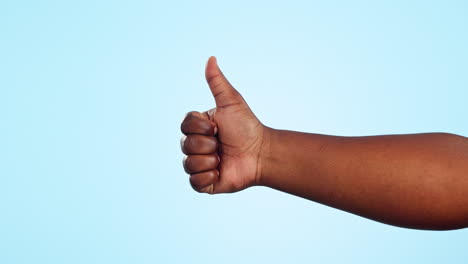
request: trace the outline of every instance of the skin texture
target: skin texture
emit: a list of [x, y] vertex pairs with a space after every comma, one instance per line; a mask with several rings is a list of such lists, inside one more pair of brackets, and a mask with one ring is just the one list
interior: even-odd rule
[[190, 183], [196, 191], [212, 194], [236, 192], [255, 185], [266, 186], [387, 224], [408, 228], [438, 230], [447, 230], [468, 227], [468, 149], [468, 139], [457, 135], [442, 133], [356, 137], [341, 137], [272, 129], [262, 124], [255, 116], [243, 98], [229, 83], [220, 70], [215, 58], [211, 57], [208, 61], [206, 69], [206, 78], [217, 107], [206, 112], [189, 112], [180, 127], [184, 135], [181, 142], [182, 151], [187, 155], [184, 159], [184, 169], [190, 176]]

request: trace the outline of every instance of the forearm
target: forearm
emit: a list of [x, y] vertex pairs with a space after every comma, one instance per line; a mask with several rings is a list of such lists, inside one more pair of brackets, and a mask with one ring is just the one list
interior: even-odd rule
[[468, 226], [468, 143], [466, 138], [448, 134], [425, 134], [359, 137], [341, 137], [302, 133], [266, 128], [264, 145], [261, 155], [259, 184], [286, 192], [330, 206], [392, 225], [414, 228], [429, 229], [450, 229]]

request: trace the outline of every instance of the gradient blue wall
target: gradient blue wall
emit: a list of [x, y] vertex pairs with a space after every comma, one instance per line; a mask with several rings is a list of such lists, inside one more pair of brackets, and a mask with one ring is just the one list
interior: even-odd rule
[[464, 1], [286, 1], [44, 1], [3, 1], [0, 7], [0, 263], [391, 263], [466, 263], [468, 259], [468, 230], [444, 232], [413, 231], [384, 225], [272, 190], [256, 187], [237, 194], [209, 196], [192, 191], [181, 165], [182, 155], [179, 150], [179, 123], [187, 111], [210, 109], [214, 104], [204, 80], [203, 70], [207, 57], [216, 55], [223, 70], [265, 124], [277, 128], [341, 135], [363, 135], [441, 131], [468, 135], [467, 109], [468, 87], [468, 4]]

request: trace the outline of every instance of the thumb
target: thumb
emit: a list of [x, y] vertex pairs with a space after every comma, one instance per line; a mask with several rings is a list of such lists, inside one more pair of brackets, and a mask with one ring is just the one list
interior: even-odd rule
[[211, 56], [208, 60], [205, 72], [205, 76], [211, 91], [215, 99], [216, 106], [222, 108], [230, 106], [243, 104], [245, 103], [242, 97], [234, 88], [229, 82], [223, 74], [220, 69], [214, 56]]

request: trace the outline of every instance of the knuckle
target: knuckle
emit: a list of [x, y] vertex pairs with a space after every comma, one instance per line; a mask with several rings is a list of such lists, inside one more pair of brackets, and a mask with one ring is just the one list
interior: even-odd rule
[[195, 144], [194, 139], [195, 140], [193, 135], [187, 135], [183, 143], [183, 150], [185, 154], [193, 154], [193, 153], [196, 148], [195, 149]]
[[200, 112], [196, 111], [189, 111], [191, 112], [187, 112], [185, 116], [185, 119], [193, 116], [199, 116], [200, 114]]
[[190, 133], [190, 124], [196, 117], [200, 116], [200, 113], [196, 111], [191, 111], [187, 113], [186, 113], [180, 126], [181, 132], [185, 134]]
[[182, 136], [181, 141], [181, 147], [184, 154], [211, 154], [215, 153], [218, 148], [219, 144], [217, 139], [213, 136], [200, 135], [196, 134], [191, 134]]
[[213, 194], [214, 192], [214, 184], [216, 183], [217, 179], [212, 176], [217, 176], [217, 173], [215, 173], [211, 171], [208, 172], [200, 173], [196, 174], [192, 174], [190, 177], [190, 184], [192, 188], [196, 191], [200, 193], [206, 193]]
[[192, 118], [191, 116], [186, 116], [182, 122], [180, 126], [180, 129], [182, 133], [187, 134], [188, 132], [189, 125], [190, 121]]
[[186, 154], [185, 152], [186, 152], [185, 146], [186, 144], [187, 136], [185, 135], [183, 135], [180, 140], [180, 146], [183, 153]]
[[194, 178], [196, 177], [192, 176], [190, 178], [190, 184], [193, 190], [194, 190], [200, 193], [203, 188], [204, 187], [200, 186]]
[[190, 174], [190, 156], [186, 156], [188, 155], [184, 156], [183, 161], [183, 167], [186, 173], [189, 174]]
[[200, 113], [197, 115], [191, 115], [186, 117], [182, 123], [180, 128], [182, 133], [187, 135], [190, 134], [197, 134], [209, 136], [214, 136], [215, 126], [217, 126], [206, 117], [202, 117]]

